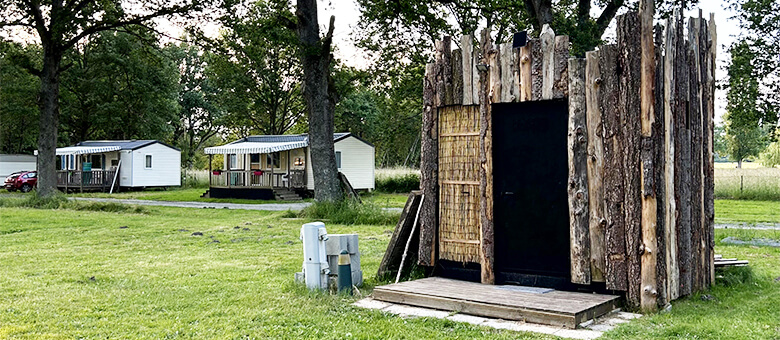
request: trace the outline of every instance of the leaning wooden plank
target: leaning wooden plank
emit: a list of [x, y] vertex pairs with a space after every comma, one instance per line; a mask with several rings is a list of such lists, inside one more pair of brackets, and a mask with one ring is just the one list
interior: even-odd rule
[[463, 95], [464, 89], [463, 76], [463, 72], [462, 65], [463, 67], [462, 55], [461, 51], [457, 48], [452, 54], [451, 65], [453, 84], [453, 94], [452, 105], [461, 105], [463, 102]]
[[619, 86], [617, 68], [618, 51], [616, 45], [605, 45], [599, 52], [599, 66], [602, 81], [600, 91], [599, 103], [601, 110], [603, 127], [604, 163], [603, 181], [604, 189], [606, 227], [605, 233], [606, 247], [606, 288], [614, 290], [627, 291], [625, 235], [625, 221], [623, 207], [624, 195], [623, 170], [623, 162], [622, 123], [620, 113], [617, 107]]
[[677, 19], [676, 33], [679, 38], [677, 42], [677, 57], [674, 64], [677, 90], [674, 100], [674, 108], [673, 115], [676, 133], [675, 146], [675, 168], [680, 171], [675, 171], [676, 218], [678, 249], [678, 263], [680, 274], [680, 296], [691, 294], [691, 197], [690, 193], [691, 169], [691, 152], [690, 131], [687, 120], [689, 81], [688, 59], [688, 43], [684, 38], [684, 25], [681, 17]]
[[666, 212], [667, 206], [666, 197], [666, 166], [665, 123], [664, 114], [665, 106], [664, 97], [665, 91], [664, 84], [665, 74], [664, 70], [665, 62], [662, 52], [663, 48], [663, 27], [658, 24], [655, 28], [655, 77], [654, 100], [655, 122], [652, 128], [654, 132], [653, 136], [655, 145], [654, 172], [657, 206], [656, 242], [657, 246], [656, 253], [656, 281], [658, 296], [658, 307], [665, 307], [668, 302], [667, 290], [666, 225]]
[[555, 76], [554, 74], [555, 62], [555, 34], [548, 24], [545, 24], [542, 29], [540, 36], [541, 43], [542, 57], [542, 99], [553, 99], [553, 88]]
[[512, 47], [512, 43], [504, 43], [500, 45], [500, 52], [501, 56], [500, 60], [501, 70], [501, 95], [500, 102], [505, 103], [516, 101], [515, 84], [514, 55]]
[[677, 12], [667, 22], [665, 29], [666, 33], [664, 63], [664, 141], [665, 162], [664, 166], [665, 188], [665, 235], [664, 239], [666, 247], [665, 257], [666, 255], [667, 289], [666, 295], [669, 301], [679, 298], [679, 269], [677, 257], [676, 208], [675, 187], [675, 134], [673, 114], [674, 108], [674, 98], [676, 94], [675, 84], [676, 80], [674, 70], [677, 53], [677, 42], [676, 28]]
[[604, 161], [603, 148], [603, 131], [599, 101], [601, 84], [598, 51], [586, 52], [586, 72], [585, 79], [587, 114], [586, 121], [587, 125], [588, 155], [589, 238], [590, 246], [590, 264], [591, 280], [595, 282], [605, 282], [604, 273], [606, 269], [605, 236], [606, 221], [605, 216], [605, 208], [603, 192], [603, 166]]
[[494, 262], [495, 258], [494, 251], [493, 204], [492, 143], [492, 104], [496, 93], [489, 93], [491, 84], [495, 84], [493, 78], [501, 75], [492, 69], [499, 67], [498, 60], [498, 53], [495, 49], [490, 39], [490, 33], [488, 29], [483, 29], [482, 34], [483, 63], [490, 63], [491, 72], [480, 71], [480, 136], [479, 141], [480, 145], [479, 152], [480, 166], [479, 170], [480, 186], [480, 225], [481, 245], [480, 250], [481, 282], [486, 285], [495, 283]]
[[623, 155], [624, 160], [622, 172], [624, 183], [625, 241], [628, 291], [627, 302], [630, 306], [638, 307], [640, 303], [641, 291], [641, 260], [640, 256], [641, 242], [642, 203], [641, 160], [641, 138], [640, 71], [641, 62], [640, 37], [640, 27], [637, 12], [630, 12], [617, 18], [617, 39], [619, 51], [619, 59], [620, 95], [618, 99], [618, 108], [621, 112], [623, 133]]
[[691, 182], [690, 186], [691, 200], [691, 249], [690, 267], [691, 275], [691, 291], [699, 291], [703, 285], [703, 275], [702, 270], [700, 241], [702, 236], [701, 223], [702, 194], [701, 190], [702, 174], [702, 137], [701, 114], [702, 110], [700, 80], [701, 67], [699, 58], [700, 28], [699, 19], [691, 17], [688, 22], [689, 56], [689, 91], [688, 95], [689, 105], [688, 116], [691, 135]]
[[421, 192], [418, 191], [411, 192], [403, 209], [398, 223], [392, 235], [385, 253], [380, 263], [377, 273], [377, 277], [384, 277], [392, 275], [398, 270], [404, 249], [405, 245], [410, 238], [414, 236], [410, 233], [413, 228], [412, 224], [419, 207]]
[[543, 58], [542, 45], [540, 39], [530, 39], [527, 44], [530, 51], [531, 81], [531, 100], [535, 101], [542, 100], [543, 86]]
[[568, 195], [570, 228], [570, 250], [571, 282], [581, 284], [590, 284], [591, 280], [590, 261], [590, 244], [588, 223], [589, 217], [587, 174], [587, 133], [586, 110], [585, 77], [585, 59], [570, 58], [568, 62], [569, 78], [568, 84], [569, 102], [568, 143], [568, 162], [569, 176]]
[[553, 83], [553, 93], [552, 97], [558, 99], [567, 97], [569, 88], [567, 83], [569, 80], [568, 72], [569, 48], [569, 36], [556, 36], [554, 42], [554, 68], [553, 72], [554, 76]]
[[532, 72], [531, 51], [530, 40], [527, 44], [519, 49], [518, 67], [519, 73], [519, 101], [528, 101], [532, 99]]
[[463, 92], [462, 101], [463, 105], [473, 105], [473, 95], [472, 91], [473, 87], [473, 71], [473, 35], [469, 34], [461, 37], [461, 55], [462, 66], [461, 66], [463, 77], [462, 76]]
[[656, 240], [658, 219], [656, 170], [658, 161], [656, 149], [661, 147], [657, 142], [658, 131], [654, 129], [656, 116], [654, 88], [656, 81], [655, 73], [656, 65], [656, 57], [653, 36], [653, 25], [654, 5], [653, 0], [641, 0], [639, 10], [640, 32], [640, 49], [641, 53], [640, 62], [640, 109], [642, 146], [641, 153], [641, 180], [642, 184], [641, 223], [642, 246], [641, 265], [641, 291], [640, 304], [642, 311], [651, 312], [658, 310], [657, 265], [657, 255], [658, 245]]
[[438, 117], [438, 111], [434, 104], [434, 90], [436, 86], [433, 76], [435, 72], [435, 64], [427, 64], [426, 69], [426, 75], [424, 79], [423, 94], [423, 110], [421, 138], [421, 191], [427, 198], [422, 206], [420, 217], [420, 239], [418, 255], [418, 264], [425, 266], [434, 266], [436, 258], [436, 235], [438, 231]]

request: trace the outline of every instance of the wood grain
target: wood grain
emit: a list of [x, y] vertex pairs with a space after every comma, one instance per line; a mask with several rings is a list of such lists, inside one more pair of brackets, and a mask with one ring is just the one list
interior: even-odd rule
[[462, 101], [463, 105], [473, 105], [473, 90], [474, 86], [473, 71], [473, 35], [463, 35], [461, 38], [461, 57], [462, 65], [461, 67], [463, 75], [463, 92]]
[[[483, 62], [490, 65], [490, 72], [480, 72], [480, 79], [481, 83], [480, 90], [480, 164], [480, 211], [481, 215], [480, 222], [481, 246], [481, 282], [486, 285], [495, 283], [494, 263], [495, 259], [494, 252], [493, 201], [492, 145], [492, 106], [496, 93], [489, 93], [488, 87], [492, 84], [498, 83], [493, 78], [501, 75], [495, 70], [500, 67], [498, 54], [490, 40], [490, 32], [486, 28], [482, 33], [482, 39]], [[493, 87], [491, 91], [501, 90]]]
[[570, 244], [571, 281], [580, 284], [590, 284], [591, 280], [590, 261], [589, 209], [587, 174], [588, 165], [587, 158], [587, 138], [585, 73], [586, 59], [571, 58], [568, 63], [569, 82], [568, 80], [569, 106], [568, 137], [568, 189]]
[[422, 204], [420, 215], [420, 238], [418, 254], [418, 263], [423, 266], [434, 266], [436, 259], [436, 236], [438, 232], [438, 209], [439, 205], [438, 180], [438, 111], [435, 105], [436, 96], [434, 91], [437, 87], [435, 81], [436, 65], [432, 63], [426, 65], [426, 70], [423, 87], [423, 110], [421, 138], [421, 190], [423, 195], [428, 198]]
[[555, 33], [548, 24], [545, 24], [542, 29], [540, 36], [542, 56], [542, 99], [553, 99], [553, 89], [555, 77]]
[[588, 137], [588, 174], [589, 220], [590, 264], [591, 280], [597, 282], [605, 282], [604, 274], [606, 270], [605, 235], [606, 224], [605, 213], [605, 205], [603, 193], [603, 169], [604, 165], [603, 142], [603, 129], [599, 102], [601, 82], [599, 67], [599, 56], [597, 51], [586, 52], [586, 81], [585, 79], [587, 114], [586, 118]]
[[568, 97], [568, 84], [569, 78], [568, 74], [569, 46], [569, 36], [556, 36], [554, 40], [554, 49], [553, 92], [552, 97], [558, 99]]

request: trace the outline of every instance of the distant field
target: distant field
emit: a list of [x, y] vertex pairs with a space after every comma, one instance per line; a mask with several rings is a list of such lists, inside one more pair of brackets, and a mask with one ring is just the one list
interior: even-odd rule
[[[780, 168], [772, 168], [760, 167], [755, 163], [743, 163], [743, 169], [738, 169], [724, 166], [724, 165], [715, 168], [715, 198], [736, 199], [765, 200], [780, 200]], [[716, 163], [716, 165], [721, 164], [729, 164], [727, 163]]]

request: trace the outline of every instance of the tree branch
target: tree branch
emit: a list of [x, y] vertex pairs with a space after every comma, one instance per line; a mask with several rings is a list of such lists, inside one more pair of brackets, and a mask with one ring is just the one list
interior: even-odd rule
[[603, 34], [607, 27], [614, 18], [617, 12], [624, 4], [624, 0], [611, 0], [604, 9], [599, 17], [596, 22], [599, 35], [599, 37]]

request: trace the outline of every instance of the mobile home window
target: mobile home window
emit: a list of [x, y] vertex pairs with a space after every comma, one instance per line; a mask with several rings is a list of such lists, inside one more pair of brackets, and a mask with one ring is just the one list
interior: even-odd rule
[[268, 167], [279, 168], [280, 160], [280, 153], [278, 152], [275, 152], [267, 154], [267, 158], [266, 163]]
[[102, 159], [103, 155], [91, 155], [91, 161], [93, 170], [94, 169], [101, 169], [103, 168], [102, 163]]
[[260, 159], [260, 154], [250, 154], [250, 168], [254, 170], [259, 170], [260, 168], [260, 163], [261, 157]]
[[236, 169], [237, 167], [237, 155], [235, 154], [229, 154], [228, 157], [228, 164], [227, 168], [230, 169]]
[[341, 158], [341, 151], [336, 151], [335, 154], [336, 164], [339, 169], [342, 167]]
[[68, 169], [72, 170], [76, 169], [76, 160], [75, 155], [69, 155]]
[[152, 155], [145, 155], [145, 168], [150, 169], [152, 168]]

